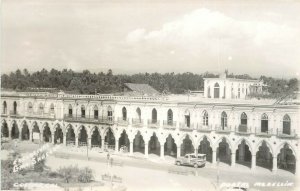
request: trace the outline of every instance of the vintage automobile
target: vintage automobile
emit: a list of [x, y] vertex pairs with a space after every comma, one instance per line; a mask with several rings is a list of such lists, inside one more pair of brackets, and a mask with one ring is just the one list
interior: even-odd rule
[[196, 168], [203, 166], [205, 166], [206, 160], [206, 154], [197, 154], [199, 155], [191, 154], [187, 154], [183, 157], [180, 157], [176, 159], [175, 164], [178, 165], [183, 165], [192, 166]]

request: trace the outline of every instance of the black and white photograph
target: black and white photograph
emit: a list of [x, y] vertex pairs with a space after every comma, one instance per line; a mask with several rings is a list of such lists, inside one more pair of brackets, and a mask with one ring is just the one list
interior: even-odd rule
[[0, 5], [0, 56], [1, 88], [0, 92], [1, 126], [1, 190], [58, 191], [295, 191], [300, 190], [299, 144], [300, 124], [300, 0], [1, 0]]

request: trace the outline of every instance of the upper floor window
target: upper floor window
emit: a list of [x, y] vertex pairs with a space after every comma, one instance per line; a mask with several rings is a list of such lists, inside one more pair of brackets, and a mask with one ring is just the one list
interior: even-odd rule
[[94, 118], [97, 119], [98, 119], [99, 115], [98, 108], [96, 104], [93, 109], [94, 109]]
[[247, 126], [247, 117], [246, 113], [243, 112], [241, 115], [241, 125]]
[[263, 115], [262, 113], [261, 120], [261, 132], [268, 132], [268, 116], [264, 113]]
[[108, 106], [107, 111], [108, 120], [111, 121], [112, 121], [113, 113], [111, 106]]
[[52, 113], [53, 115], [54, 111], [54, 105], [55, 104], [51, 103], [50, 108], [50, 113]]
[[3, 114], [6, 114], [7, 112], [7, 104], [5, 100], [3, 103]]
[[31, 102], [29, 102], [28, 105], [28, 112], [31, 113], [33, 112], [33, 106]]
[[285, 114], [287, 115], [284, 115], [283, 120], [283, 128], [282, 132], [283, 134], [287, 134], [290, 135], [291, 133], [291, 120], [289, 116], [290, 115]]
[[42, 103], [41, 104], [40, 102], [39, 107], [38, 113], [43, 113], [44, 109], [44, 107]]
[[214, 88], [214, 98], [219, 98], [220, 96], [220, 87], [218, 83], [215, 83]]
[[137, 118], [139, 121], [140, 123], [141, 121], [141, 112], [140, 108], [137, 108], [136, 111]]
[[156, 123], [157, 121], [157, 110], [154, 108], [152, 111], [152, 123]]
[[125, 121], [127, 120], [127, 110], [124, 106], [122, 109], [122, 120]]
[[227, 126], [227, 116], [226, 112], [223, 111], [221, 115], [221, 126], [224, 131], [224, 127], [225, 129]]
[[168, 125], [172, 125], [173, 123], [173, 113], [171, 109], [169, 109], [167, 113], [167, 123]]
[[81, 107], [81, 117], [84, 118], [85, 118], [85, 106], [83, 104]]
[[207, 111], [204, 111], [203, 114], [203, 126], [208, 126], [208, 115]]
[[18, 102], [14, 101], [13, 106], [13, 114], [17, 114], [17, 103]]
[[190, 113], [187, 109], [185, 112], [185, 125], [186, 127], [190, 127]]
[[68, 109], [68, 115], [71, 117], [73, 115], [73, 111], [72, 106], [73, 105], [69, 104]]

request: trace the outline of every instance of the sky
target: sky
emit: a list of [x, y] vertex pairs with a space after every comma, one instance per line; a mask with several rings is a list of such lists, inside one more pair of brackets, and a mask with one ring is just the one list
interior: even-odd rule
[[225, 0], [221, 1], [203, 0], [113, 0], [2, 0], [1, 15], [1, 73], [8, 73], [17, 69], [27, 69], [32, 72], [44, 68], [49, 69], [54, 68], [60, 70], [66, 68], [78, 71], [87, 69], [93, 72], [106, 71], [111, 68], [114, 73], [165, 72], [191, 72], [200, 74], [205, 72], [220, 73], [226, 69], [236, 74], [248, 74], [254, 76], [264, 75], [283, 78], [299, 77], [300, 67], [300, 1], [292, 0], [279, 0], [267, 1], [259, 0], [243, 1]]

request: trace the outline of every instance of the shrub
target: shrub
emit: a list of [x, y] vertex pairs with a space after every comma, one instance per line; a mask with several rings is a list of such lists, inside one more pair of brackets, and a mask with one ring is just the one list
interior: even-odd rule
[[79, 173], [78, 180], [79, 182], [88, 183], [86, 182], [91, 182], [94, 178], [93, 173], [91, 168], [87, 167], [86, 167], [82, 169], [81, 169]]
[[91, 182], [94, 178], [93, 173], [91, 168], [86, 167], [82, 169], [80, 169], [76, 166], [71, 166], [73, 165], [66, 167], [60, 167], [58, 171], [58, 174], [64, 179], [66, 183], [73, 182], [80, 182], [84, 183]]

